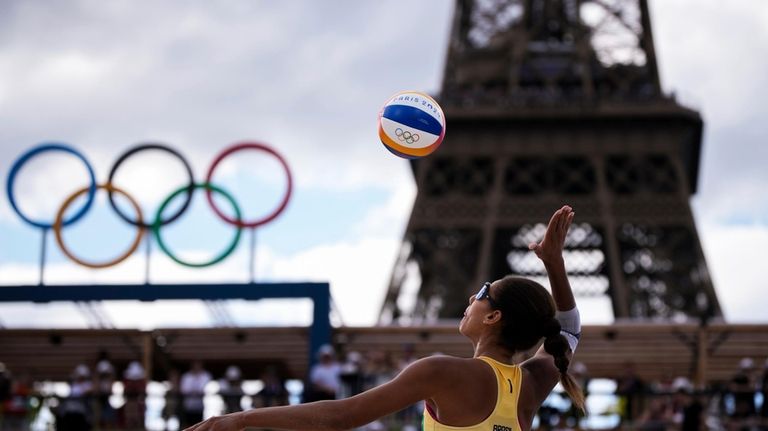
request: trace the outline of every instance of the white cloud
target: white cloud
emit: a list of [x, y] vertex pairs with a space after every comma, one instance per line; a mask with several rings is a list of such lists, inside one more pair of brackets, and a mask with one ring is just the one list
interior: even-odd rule
[[330, 281], [332, 296], [339, 309], [344, 325], [372, 325], [377, 321], [399, 244], [399, 239], [368, 238], [353, 242], [332, 244], [309, 249], [291, 256], [282, 257], [270, 256], [271, 260], [263, 264], [269, 268], [268, 276], [273, 279], [284, 281]]
[[[164, 255], [154, 252], [150, 261], [150, 275], [149, 279], [150, 283], [240, 282], [247, 282], [247, 270], [245, 250], [240, 250], [219, 265], [206, 268], [189, 268], [176, 264]], [[67, 261], [47, 264], [45, 270], [45, 283], [50, 285], [61, 284], [111, 284], [134, 283], [139, 284], [145, 282], [145, 256], [139, 252], [130, 257], [120, 264], [106, 269], [92, 270]], [[39, 270], [36, 264], [5, 263], [0, 266], [0, 271], [3, 275], [3, 284], [25, 285], [36, 285], [39, 280]], [[201, 261], [211, 256], [210, 251], [185, 250], [183, 256], [192, 261]]]
[[698, 196], [694, 201], [694, 207], [701, 218], [701, 223], [726, 225], [739, 224], [745, 224], [749, 227], [759, 228], [768, 226], [768, 201], [765, 197], [765, 191], [768, 186], [768, 178], [764, 179], [758, 177], [749, 179], [745, 178], [732, 178], [725, 184], [713, 184], [713, 193]]
[[[408, 218], [416, 196], [416, 186], [409, 172], [398, 175], [394, 173], [388, 177], [391, 181], [388, 185], [392, 190], [386, 202], [379, 206], [371, 207], [363, 219], [351, 230], [361, 237], [396, 237], [400, 239], [404, 233]], [[403, 169], [411, 169], [406, 164]]]
[[74, 303], [57, 303], [43, 304], [21, 303], [2, 303], [0, 306], [0, 325], [9, 328], [19, 327], [28, 328], [54, 328], [58, 327], [71, 328], [82, 328], [87, 327], [87, 321], [84, 316], [77, 311], [77, 305]]
[[732, 323], [760, 323], [768, 321], [768, 297], [765, 293], [768, 289], [764, 272], [765, 262], [765, 250], [768, 243], [768, 228], [764, 225], [736, 226], [704, 225], [701, 228], [701, 239], [711, 274], [726, 320]]
[[765, 111], [765, 100], [767, 80], [765, 55], [761, 55], [768, 41], [766, 26], [768, 14], [768, 3], [758, 1], [725, 3], [716, 0], [692, 1], [676, 0], [655, 1], [651, 8], [662, 82], [683, 96], [683, 101], [692, 101], [695, 108], [703, 110], [705, 118], [709, 125], [719, 127], [739, 124], [760, 118], [756, 113]]

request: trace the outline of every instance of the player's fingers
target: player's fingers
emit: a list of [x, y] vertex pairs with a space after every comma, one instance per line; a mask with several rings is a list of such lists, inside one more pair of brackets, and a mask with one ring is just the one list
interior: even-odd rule
[[566, 220], [563, 230], [564, 228], [564, 236], [566, 236], [573, 222], [574, 218], [574, 212], [570, 212], [566, 218]]
[[558, 222], [558, 231], [561, 232], [565, 231], [567, 228], [567, 224], [568, 216], [570, 208], [566, 206], [564, 206], [561, 213], [560, 214]]
[[558, 209], [552, 216], [549, 221], [547, 228], [548, 232], [550, 230], [555, 230], [558, 228], [559, 218], [562, 209]]

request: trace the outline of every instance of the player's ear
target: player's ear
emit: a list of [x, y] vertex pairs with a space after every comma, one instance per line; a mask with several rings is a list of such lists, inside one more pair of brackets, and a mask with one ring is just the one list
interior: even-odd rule
[[486, 314], [483, 323], [489, 324], [494, 324], [500, 321], [502, 317], [502, 312], [499, 310], [492, 310], [492, 311]]

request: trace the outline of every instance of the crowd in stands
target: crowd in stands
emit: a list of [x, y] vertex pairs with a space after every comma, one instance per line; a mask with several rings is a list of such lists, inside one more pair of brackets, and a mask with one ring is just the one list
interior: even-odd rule
[[[660, 381], [646, 382], [638, 374], [633, 364], [627, 363], [624, 374], [615, 379], [616, 406], [612, 412], [591, 412], [599, 414], [615, 413], [619, 420], [615, 428], [645, 431], [660, 431], [673, 430], [688, 431], [711, 430], [734, 431], [768, 431], [768, 358], [762, 367], [757, 367], [752, 358], [742, 358], [730, 380], [705, 388], [698, 388], [686, 377], [671, 377]], [[541, 429], [579, 429], [578, 416], [572, 411], [556, 412], [553, 418], [542, 418]], [[581, 377], [581, 386], [586, 390], [589, 380], [584, 366], [577, 362], [573, 368], [581, 366], [584, 370], [571, 370]]]
[[[685, 377], [673, 377], [657, 382], [644, 382], [632, 364], [627, 364], [625, 374], [615, 379], [614, 404], [605, 411], [590, 411], [590, 415], [613, 415], [619, 419], [611, 428], [650, 431], [678, 430], [685, 431], [711, 430], [738, 431], [768, 430], [768, 363], [756, 365], [752, 358], [743, 358], [735, 369], [732, 378], [716, 387], [697, 388]], [[46, 393], [24, 373], [14, 374], [0, 362], [0, 430], [27, 430], [45, 404], [55, 420], [50, 429], [65, 430], [140, 430], [146, 427], [148, 377], [141, 363], [134, 360], [118, 371], [105, 352], [89, 367], [85, 362], [72, 369], [67, 395]], [[387, 382], [415, 359], [413, 346], [406, 346], [399, 352], [370, 351], [366, 352], [347, 351], [343, 353], [325, 344], [319, 350], [304, 387], [302, 402], [347, 397]], [[182, 429], [203, 419], [205, 414], [212, 414], [205, 401], [214, 378], [201, 362], [193, 362], [187, 370], [168, 370], [161, 414], [165, 429]], [[258, 407], [284, 405], [290, 402], [285, 378], [273, 367], [267, 367], [257, 376], [244, 376], [237, 366], [231, 365], [216, 382], [221, 403], [217, 414]], [[544, 403], [534, 424], [537, 429], [559, 431], [588, 428], [581, 412], [569, 407], [567, 402]], [[414, 405], [409, 408], [364, 427], [364, 431], [403, 430], [415, 431], [420, 428], [423, 405]], [[570, 370], [589, 397], [590, 377], [585, 365], [575, 361]], [[259, 380], [259, 392], [245, 393], [243, 380]], [[115, 386], [122, 387], [121, 401], [115, 402]]]
[[[308, 381], [304, 389], [304, 401], [345, 398], [388, 382], [407, 366], [418, 358], [415, 356], [413, 346], [408, 345], [395, 357], [391, 353], [375, 350], [370, 351], [365, 354], [355, 351], [348, 351], [342, 360], [338, 360], [336, 351], [329, 345], [323, 345], [317, 353], [317, 361], [310, 371]], [[393, 430], [403, 430], [414, 431], [420, 428], [423, 404], [415, 404], [399, 412], [367, 425], [364, 429], [368, 431]]]
[[[148, 377], [140, 361], [132, 361], [119, 374], [106, 355], [98, 360], [93, 369], [84, 363], [75, 366], [68, 381], [66, 394], [46, 392], [39, 383], [34, 385], [23, 375], [15, 376], [0, 362], [0, 431], [15, 431], [28, 430], [35, 421], [44, 405], [50, 409], [54, 420], [44, 428], [66, 431], [115, 430], [146, 430]], [[206, 388], [213, 378], [200, 361], [194, 361], [184, 373], [172, 368], [165, 383], [164, 400], [161, 414], [165, 429], [183, 429], [204, 419]], [[285, 381], [269, 366], [258, 378], [263, 384], [261, 390], [249, 397], [251, 402], [248, 406], [244, 402], [243, 377], [239, 368], [233, 365], [228, 367], [218, 383], [218, 394], [223, 402], [219, 413], [228, 413], [254, 407], [288, 404], [288, 393], [285, 387]], [[120, 397], [116, 397], [116, 385], [121, 388]]]

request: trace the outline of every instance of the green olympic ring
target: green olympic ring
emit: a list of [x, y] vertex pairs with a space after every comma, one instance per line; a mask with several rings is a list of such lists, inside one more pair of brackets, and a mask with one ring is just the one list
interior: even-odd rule
[[[183, 266], [199, 268], [215, 265], [229, 256], [236, 248], [241, 236], [242, 227], [236, 225], [236, 233], [230, 245], [220, 254], [207, 262], [197, 263], [186, 262], [174, 254], [168, 247], [163, 240], [160, 233], [160, 229], [163, 223], [162, 214], [171, 201], [179, 195], [190, 190], [189, 186], [186, 185], [178, 189], [168, 196], [158, 209], [153, 223], [151, 227], [157, 242], [162, 251], [175, 262]], [[241, 221], [241, 212], [234, 198], [227, 192], [221, 188], [209, 183], [198, 183], [193, 186], [194, 189], [203, 189], [218, 193], [225, 197], [233, 207], [236, 220]]]

